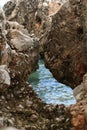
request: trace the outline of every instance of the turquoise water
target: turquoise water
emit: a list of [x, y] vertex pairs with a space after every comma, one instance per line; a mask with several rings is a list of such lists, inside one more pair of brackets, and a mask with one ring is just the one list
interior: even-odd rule
[[33, 90], [37, 93], [42, 100], [49, 104], [51, 103], [56, 104], [63, 104], [68, 105], [77, 103], [76, 102], [74, 96], [73, 98], [73, 93], [71, 88], [60, 83], [55, 80], [49, 70], [44, 67], [44, 65], [43, 61], [40, 61], [39, 64], [39, 69], [37, 71], [30, 75], [29, 79], [29, 83], [33, 86]]

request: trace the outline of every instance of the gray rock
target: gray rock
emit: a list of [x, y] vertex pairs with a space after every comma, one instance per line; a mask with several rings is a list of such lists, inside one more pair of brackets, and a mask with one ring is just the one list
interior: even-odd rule
[[3, 128], [0, 130], [19, 130], [14, 127], [6, 127], [8, 128]]
[[0, 92], [3, 91], [5, 91], [11, 84], [11, 79], [9, 73], [9, 72], [6, 65], [2, 65], [1, 67], [0, 65]]

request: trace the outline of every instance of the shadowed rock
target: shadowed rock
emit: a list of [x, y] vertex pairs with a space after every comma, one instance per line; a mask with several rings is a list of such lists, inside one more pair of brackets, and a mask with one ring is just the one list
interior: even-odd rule
[[84, 44], [83, 40], [83, 36], [84, 30], [81, 23], [81, 9], [79, 9], [81, 5], [81, 2], [71, 0], [71, 1], [64, 4], [61, 8], [53, 17], [52, 22], [52, 26], [51, 28], [44, 46], [44, 50], [45, 62], [47, 68], [49, 68], [55, 78], [59, 81], [74, 88], [75, 86], [80, 84], [82, 80], [83, 76], [87, 71], [87, 66], [85, 61], [87, 58], [87, 57], [84, 58], [85, 53], [83, 52], [82, 48], [84, 48], [86, 52], [85, 42]]

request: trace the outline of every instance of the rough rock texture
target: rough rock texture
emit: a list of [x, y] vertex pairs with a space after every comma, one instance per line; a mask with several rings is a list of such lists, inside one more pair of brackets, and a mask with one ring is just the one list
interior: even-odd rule
[[82, 100], [86, 98], [87, 98], [87, 75], [86, 73], [83, 77], [83, 82], [74, 89], [74, 95], [77, 101]]
[[11, 88], [10, 86], [7, 91], [6, 91], [0, 95], [0, 128], [4, 126], [4, 127], [9, 126], [13, 126], [17, 128], [19, 128], [25, 130], [54, 130], [52, 129], [58, 130], [62, 129], [65, 130], [69, 130], [71, 127], [71, 116], [69, 112], [68, 108], [67, 108], [63, 105], [48, 105], [44, 103], [41, 99], [39, 99], [32, 89], [32, 87], [28, 84], [27, 83], [25, 84], [21, 83], [20, 86], [16, 85], [15, 87], [15, 85]]
[[87, 128], [87, 122], [86, 124], [87, 120], [87, 98], [84, 99], [86, 100], [80, 100], [76, 105], [68, 107], [70, 108], [70, 110], [72, 117], [71, 122], [72, 128], [69, 130], [78, 130], [76, 129], [81, 130], [86, 130]]
[[5, 91], [5, 89], [6, 89], [10, 86], [11, 82], [10, 80], [11, 80], [9, 73], [9, 71], [6, 65], [0, 65], [0, 91]]
[[[0, 24], [1, 22], [0, 31], [0, 92], [3, 88], [4, 91], [3, 87], [6, 86], [6, 88], [11, 85], [14, 84], [20, 84], [21, 81], [26, 81], [27, 78], [29, 74], [37, 69], [38, 65], [38, 43], [37, 39], [33, 38], [30, 37], [27, 30], [22, 26], [20, 25], [16, 22], [7, 22], [9, 21], [3, 22], [5, 21], [3, 11], [2, 13], [2, 9], [0, 12], [1, 19]], [[5, 31], [5, 27], [6, 25], [6, 29]]]
[[81, 11], [82, 15], [81, 16], [81, 22], [83, 29], [83, 36], [82, 49], [85, 62], [87, 65], [87, 1], [85, 0], [82, 1]]
[[32, 29], [33, 29], [35, 21], [35, 13], [37, 9], [38, 5], [38, 0], [16, 0], [16, 3], [15, 0], [11, 0], [13, 1], [7, 2], [7, 3], [4, 7], [5, 14], [8, 20], [12, 21], [16, 21], [22, 25], [24, 25], [24, 27], [28, 29], [28, 30], [30, 33]]
[[18, 128], [22, 130], [51, 130], [55, 129], [59, 130], [61, 129], [65, 130], [69, 130], [71, 126], [71, 115], [69, 112], [68, 108], [67, 108], [63, 105], [48, 105], [41, 100], [37, 96], [32, 89], [32, 87], [26, 82], [29, 74], [36, 70], [37, 66], [38, 56], [38, 42], [36, 38], [31, 37], [27, 30], [23, 27], [25, 26], [19, 24], [19, 23], [12, 21], [8, 21], [6, 20], [4, 24], [4, 16], [2, 11], [1, 10], [2, 17], [3, 15], [2, 20], [0, 25], [0, 128], [4, 129], [8, 126], [12, 126]]
[[0, 130], [19, 130], [14, 127], [5, 127]]
[[[45, 55], [45, 59], [46, 67], [49, 68], [55, 78], [59, 81], [68, 85], [72, 87], [74, 87], [77, 85], [79, 85], [82, 80], [83, 75], [87, 72], [87, 65], [85, 61], [87, 58], [85, 54], [86, 52], [86, 44], [83, 39], [83, 36], [84, 30], [82, 26], [81, 19], [82, 19], [81, 12], [82, 12], [80, 8], [82, 3], [78, 1], [73, 1], [71, 0], [71, 1], [64, 4], [57, 13], [58, 14], [55, 14], [52, 20], [52, 26], [49, 33], [46, 41], [44, 47]], [[85, 53], [83, 52], [82, 48], [84, 48], [85, 52]], [[85, 5], [84, 1], [83, 4]]]
[[4, 7], [5, 14], [7, 19], [11, 21], [16, 21], [22, 25], [24, 25], [24, 27], [28, 29], [29, 33], [34, 34], [36, 35], [34, 36], [37, 36], [40, 42], [38, 43], [40, 44], [39, 51], [41, 56], [43, 57], [44, 55], [43, 44], [45, 43], [47, 35], [50, 29], [52, 21], [52, 17], [60, 8], [63, 4], [65, 2], [69, 0], [65, 0], [51, 1], [49, 2], [45, 0], [28, 0], [30, 1], [24, 0], [26, 1], [22, 0], [23, 1], [19, 0], [16, 2], [13, 0], [11, 0], [11, 1], [7, 3]]
[[[8, 2], [7, 6], [4, 10], [7, 17], [10, 21], [6, 21], [4, 16], [2, 12], [0, 14], [1, 18], [0, 25], [0, 128], [3, 127], [12, 126], [22, 130], [87, 130], [87, 93], [86, 95], [87, 87], [87, 74], [83, 75], [87, 70], [87, 55], [87, 50], [84, 49], [87, 47], [86, 42], [86, 15], [87, 15], [86, 11], [87, 7], [86, 0], [81, 1], [71, 0], [63, 6], [58, 6], [58, 14], [52, 14], [53, 19], [50, 21], [49, 17], [44, 17], [45, 15], [41, 16], [40, 12], [36, 11], [36, 9], [41, 10], [41, 6], [42, 7], [48, 8], [45, 2], [43, 6], [42, 0], [37, 4], [38, 1], [34, 0], [35, 1], [31, 1], [24, 0], [26, 1], [20, 1], [16, 3], [14, 1]], [[29, 34], [27, 33], [32, 31], [35, 31], [35, 35], [39, 36], [42, 32], [41, 38], [46, 38], [47, 42], [44, 46], [45, 55], [45, 61], [46, 65], [51, 71], [56, 79], [69, 85], [74, 87], [82, 81], [81, 85], [77, 86], [74, 90], [74, 94], [76, 98], [77, 103], [66, 108], [63, 104], [59, 105], [48, 104], [44, 103], [41, 99], [39, 99], [32, 89], [31, 85], [26, 82], [27, 76], [37, 68], [38, 52], [38, 44], [37, 39]], [[35, 29], [33, 30], [33, 26], [35, 22], [34, 19], [37, 15], [37, 24], [35, 24], [35, 27], [39, 28], [39, 23], [41, 25], [40, 31], [36, 32]], [[48, 22], [44, 23], [44, 18], [46, 18], [45, 20], [52, 22], [52, 28], [50, 24], [47, 29], [46, 29], [47, 23]], [[32, 8], [35, 9], [32, 12]], [[19, 22], [14, 22], [13, 20], [17, 21]], [[42, 27], [46, 27], [43, 29], [41, 29]], [[46, 34], [43, 30], [46, 30]], [[28, 14], [25, 12], [29, 11]], [[83, 81], [81, 80], [83, 76]], [[51, 29], [51, 31], [48, 30]]]
[[[28, 0], [30, 1], [26, 0], [25, 1], [23, 0], [18, 0], [18, 2], [16, 2], [13, 0], [11, 0], [11, 1], [7, 3], [4, 7], [5, 14], [7, 19], [11, 21], [16, 21], [22, 25], [24, 25], [25, 28], [27, 28], [29, 33], [34, 34], [36, 35], [34, 36], [37, 36], [40, 42], [39, 41], [40, 45], [40, 46], [39, 50], [41, 55], [43, 55], [44, 51], [43, 53], [43, 45], [47, 36], [47, 34], [49, 31], [51, 24], [52, 20], [51, 18], [53, 14], [57, 12], [63, 3], [62, 1], [57, 2], [53, 1], [52, 2], [48, 2], [45, 0]], [[53, 8], [54, 5], [54, 10]]]

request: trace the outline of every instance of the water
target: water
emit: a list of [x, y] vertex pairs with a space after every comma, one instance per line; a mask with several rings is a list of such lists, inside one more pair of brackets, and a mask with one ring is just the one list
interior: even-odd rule
[[[76, 103], [75, 98], [74, 99], [72, 89], [64, 85], [59, 83], [53, 78], [51, 72], [50, 74], [49, 70], [44, 67], [43, 61], [40, 61], [39, 64], [39, 68], [36, 72], [31, 75], [29, 79], [29, 83], [31, 83], [35, 92], [37, 93], [42, 100], [49, 104], [51, 103], [56, 104], [63, 104], [67, 105], [74, 104]], [[4, 7], [2, 6], [8, 1], [10, 0], [0, 0], [0, 7]]]
[[39, 64], [39, 68], [35, 73], [31, 74], [29, 78], [29, 82], [33, 87], [33, 89], [38, 95], [42, 100], [49, 104], [51, 103], [56, 104], [63, 104], [67, 105], [67, 106], [71, 104], [75, 104], [76, 102], [74, 96], [73, 98], [73, 93], [71, 88], [58, 82], [54, 79], [52, 75], [49, 71], [49, 70], [44, 67], [44, 65], [43, 61], [40, 61]]

